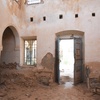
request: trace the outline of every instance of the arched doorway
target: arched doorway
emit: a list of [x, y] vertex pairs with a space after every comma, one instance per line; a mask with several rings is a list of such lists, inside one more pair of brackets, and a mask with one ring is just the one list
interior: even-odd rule
[[55, 56], [56, 60], [55, 65], [55, 81], [60, 84], [67, 84], [65, 83], [69, 84], [69, 82], [72, 84], [77, 84], [83, 81], [83, 70], [84, 54], [84, 32], [79, 31], [75, 30], [68, 30], [70, 31], [65, 31], [57, 33], [56, 34], [56, 43]]
[[19, 63], [20, 62], [20, 58], [19, 60], [20, 56], [19, 44], [20, 46], [19, 41], [20, 43], [19, 38], [17, 31], [13, 26], [10, 26], [6, 28], [3, 33], [2, 40], [2, 46], [3, 48], [1, 52], [1, 63], [5, 62], [5, 63], [9, 64], [7, 63], [16, 63], [14, 62]]

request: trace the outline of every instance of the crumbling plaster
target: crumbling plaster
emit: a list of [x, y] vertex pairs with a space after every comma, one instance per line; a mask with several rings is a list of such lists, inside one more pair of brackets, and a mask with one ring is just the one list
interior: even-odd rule
[[[28, 9], [26, 10], [28, 18], [29, 16], [33, 16], [34, 20], [29, 27], [34, 27], [35, 29], [35, 33], [37, 33], [38, 39], [38, 47], [43, 48], [43, 47], [46, 48], [41, 50], [41, 53], [39, 49], [38, 50], [38, 55], [39, 55], [38, 59], [39, 63], [43, 57], [43, 56], [48, 51], [54, 54], [55, 49], [54, 49], [55, 47], [56, 46], [51, 44], [55, 44], [55, 33], [65, 30], [79, 30], [84, 32], [85, 42], [85, 61], [88, 62], [96, 60], [94, 61], [98, 61], [100, 60], [100, 56], [98, 53], [94, 53], [97, 52], [100, 48], [100, 46], [94, 48], [94, 47], [99, 41], [99, 36], [100, 38], [98, 23], [99, 25], [99, 20], [98, 20], [100, 16], [99, 14], [100, 10], [99, 9], [99, 5], [100, 1], [98, 0], [95, 1], [93, 0], [92, 1], [88, 0], [83, 1], [79, 0], [66, 0], [68, 1], [62, 0], [58, 0], [52, 1], [52, 2], [48, 0], [44, 0], [44, 3], [39, 5], [35, 5], [27, 6]], [[63, 14], [64, 18], [60, 20], [59, 18], [59, 14]], [[45, 21], [42, 20], [42, 17], [45, 16], [47, 17], [47, 20]], [[92, 13], [94, 12], [96, 13], [96, 17], [92, 17]], [[79, 17], [77, 18], [75, 18], [75, 14], [79, 14]], [[42, 40], [46, 41], [44, 45], [43, 43]], [[29, 13], [29, 8], [31, 12], [31, 14], [29, 14]], [[31, 9], [33, 8], [37, 10], [35, 10]], [[97, 40], [97, 42], [95, 41], [93, 40]], [[44, 36], [46, 37], [41, 37]], [[51, 42], [46, 42], [49, 41]], [[44, 31], [45, 29], [45, 33]], [[40, 54], [44, 54], [42, 55]], [[39, 42], [40, 41], [42, 42]]]
[[[29, 36], [27, 37], [33, 36], [37, 36], [37, 42], [38, 40], [37, 49], [37, 61], [38, 65], [40, 64], [43, 57], [49, 52], [53, 54], [54, 57], [55, 55], [55, 40], [56, 36], [55, 33], [60, 32], [66, 30], [79, 30], [83, 32], [84, 32], [84, 38], [85, 58], [85, 62], [87, 62], [100, 61], [100, 53], [98, 53], [100, 49], [100, 45], [96, 45], [100, 43], [100, 33], [99, 35], [100, 29], [99, 25], [100, 21], [99, 19], [100, 17], [100, 8], [99, 3], [100, 5], [100, 0], [52, 0], [54, 1], [48, 0], [43, 0], [44, 2], [40, 4], [29, 5], [25, 4], [24, 5], [24, 0], [20, 0], [20, 3], [18, 4], [12, 0], [1, 0], [0, 7], [0, 27], [1, 25], [0, 32], [0, 48], [2, 51], [2, 37], [3, 33], [6, 28], [6, 27], [11, 26], [11, 25], [15, 27], [18, 32], [20, 40], [21, 40], [19, 45], [20, 47], [20, 61], [22, 65], [23, 63], [23, 38], [20, 37], [24, 37]], [[63, 14], [63, 19], [59, 19], [59, 14]], [[96, 16], [94, 17], [92, 17], [92, 13], [96, 12]], [[43, 21], [43, 16], [46, 16], [46, 21]], [[30, 17], [33, 17], [33, 22], [30, 22]], [[75, 18], [75, 14], [77, 14], [80, 16], [77, 18]]]

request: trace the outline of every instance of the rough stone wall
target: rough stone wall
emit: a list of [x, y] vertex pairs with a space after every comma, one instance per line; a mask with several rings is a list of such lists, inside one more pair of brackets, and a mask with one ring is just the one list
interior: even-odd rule
[[0, 84], [2, 84], [2, 83], [7, 85], [12, 84], [16, 84], [22, 86], [28, 87], [32, 87], [38, 84], [48, 85], [52, 85], [53, 81], [53, 76], [54, 78], [53, 74], [53, 71], [45, 68], [41, 68], [31, 67], [32, 68], [26, 67], [28, 68], [23, 67], [23, 68], [18, 66], [18, 64], [16, 63], [11, 63], [7, 64], [3, 63], [4, 64], [0, 65]]
[[86, 67], [88, 67], [90, 71], [89, 72], [89, 77], [94, 78], [99, 78], [100, 76], [100, 62], [90, 62], [86, 64]]

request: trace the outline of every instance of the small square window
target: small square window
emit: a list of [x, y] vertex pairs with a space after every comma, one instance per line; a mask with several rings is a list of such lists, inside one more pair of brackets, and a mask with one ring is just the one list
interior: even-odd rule
[[33, 22], [33, 17], [30, 17], [30, 22]]
[[75, 18], [78, 18], [78, 14], [75, 14]]
[[44, 15], [43, 20], [44, 21], [46, 21], [46, 17]]
[[95, 13], [92, 13], [92, 16], [95, 17]]
[[59, 19], [63, 19], [63, 15], [59, 15]]

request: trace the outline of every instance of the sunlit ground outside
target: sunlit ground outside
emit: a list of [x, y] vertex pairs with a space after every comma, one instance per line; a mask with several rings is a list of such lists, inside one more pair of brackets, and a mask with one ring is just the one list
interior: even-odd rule
[[59, 52], [60, 60], [60, 76], [63, 81], [63, 79], [66, 80], [68, 82], [72, 82], [74, 77], [74, 40], [72, 39], [68, 39], [66, 40], [61, 40], [60, 43], [60, 54]]

